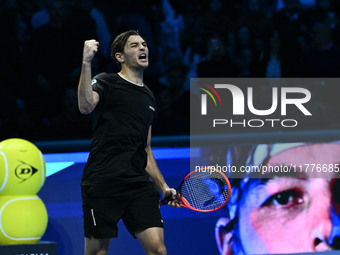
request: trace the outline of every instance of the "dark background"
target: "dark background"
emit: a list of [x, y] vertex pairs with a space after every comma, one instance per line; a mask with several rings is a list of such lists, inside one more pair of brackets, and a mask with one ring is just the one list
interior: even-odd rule
[[[189, 135], [189, 88], [190, 78], [203, 77], [232, 77], [236, 78], [269, 77], [321, 77], [334, 78], [338, 77], [340, 57], [339, 50], [339, 2], [331, 0], [302, 1], [292, 0], [277, 1], [273, 0], [237, 0], [233, 1], [205, 0], [199, 3], [192, 0], [185, 1], [171, 0], [118, 1], [66, 0], [51, 1], [37, 0], [0, 0], [0, 140], [14, 137], [18, 137], [34, 141], [91, 139], [91, 115], [87, 116], [81, 115], [77, 108], [76, 90], [80, 72], [83, 44], [85, 40], [94, 38], [100, 41], [100, 48], [93, 62], [93, 75], [102, 72], [114, 72], [118, 69], [110, 57], [110, 45], [113, 38], [120, 33], [129, 29], [138, 29], [148, 42], [150, 50], [150, 66], [145, 73], [145, 82], [153, 91], [156, 97], [158, 106], [158, 114], [153, 126], [153, 136]], [[314, 99], [318, 102], [314, 107], [319, 121], [307, 126], [306, 129], [338, 129], [339, 123], [336, 109], [340, 88], [310, 87]], [[264, 95], [272, 91], [265, 88], [259, 88], [258, 93]]]

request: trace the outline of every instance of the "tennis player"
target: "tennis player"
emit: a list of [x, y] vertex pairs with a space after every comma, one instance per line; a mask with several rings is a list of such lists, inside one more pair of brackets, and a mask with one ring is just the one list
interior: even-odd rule
[[121, 68], [119, 73], [100, 73], [91, 79], [91, 63], [98, 49], [99, 42], [95, 40], [87, 40], [84, 44], [82, 68], [78, 88], [78, 103], [80, 112], [84, 114], [93, 113], [93, 133], [90, 154], [85, 166], [81, 183], [82, 191], [85, 240], [85, 255], [99, 255], [107, 254], [111, 238], [118, 236], [117, 222], [122, 219], [126, 227], [133, 237], [138, 239], [146, 254], [167, 254], [164, 242], [164, 227], [159, 207], [160, 191], [164, 197], [170, 196], [174, 199], [168, 205], [175, 207], [180, 207], [176, 198], [177, 192], [167, 185], [155, 161], [151, 148], [151, 125], [155, 116], [156, 106], [153, 94], [143, 82], [143, 71], [149, 66], [148, 57], [149, 53], [147, 43], [137, 31], [130, 30], [117, 36], [112, 43], [111, 56]]

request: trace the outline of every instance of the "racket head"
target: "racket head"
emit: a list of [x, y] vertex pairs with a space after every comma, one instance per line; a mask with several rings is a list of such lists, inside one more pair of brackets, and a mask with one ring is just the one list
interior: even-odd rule
[[193, 171], [185, 177], [183, 181], [178, 190], [182, 203], [184, 203], [180, 205], [195, 211], [202, 212], [210, 212], [215, 211], [223, 207], [228, 201], [230, 197], [231, 191], [231, 186], [229, 181], [226, 175], [221, 171], [214, 169], [204, 168]]

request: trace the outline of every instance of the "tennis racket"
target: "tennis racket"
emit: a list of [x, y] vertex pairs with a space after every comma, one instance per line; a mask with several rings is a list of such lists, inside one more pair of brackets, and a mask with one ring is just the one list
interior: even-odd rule
[[[221, 208], [226, 204], [230, 197], [231, 188], [230, 183], [226, 175], [222, 172], [215, 169], [200, 169], [193, 171], [184, 178], [182, 182], [176, 190], [179, 196], [181, 201], [180, 205], [195, 211], [202, 212], [210, 212], [215, 211]], [[171, 200], [171, 196], [169, 196], [160, 201], [160, 205], [165, 205]]]

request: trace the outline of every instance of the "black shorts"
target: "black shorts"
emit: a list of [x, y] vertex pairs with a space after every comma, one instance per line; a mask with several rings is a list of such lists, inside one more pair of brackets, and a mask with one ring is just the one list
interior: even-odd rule
[[82, 186], [83, 213], [84, 225], [84, 231], [85, 237], [91, 238], [104, 239], [114, 238], [118, 236], [118, 229], [117, 225], [120, 219], [122, 219], [127, 229], [134, 238], [136, 232], [144, 230], [151, 227], [159, 227], [164, 228], [159, 206], [159, 200], [160, 196], [153, 182], [148, 182], [133, 188], [134, 189], [128, 189], [123, 192], [115, 193], [111, 193], [101, 187], [87, 186]]

